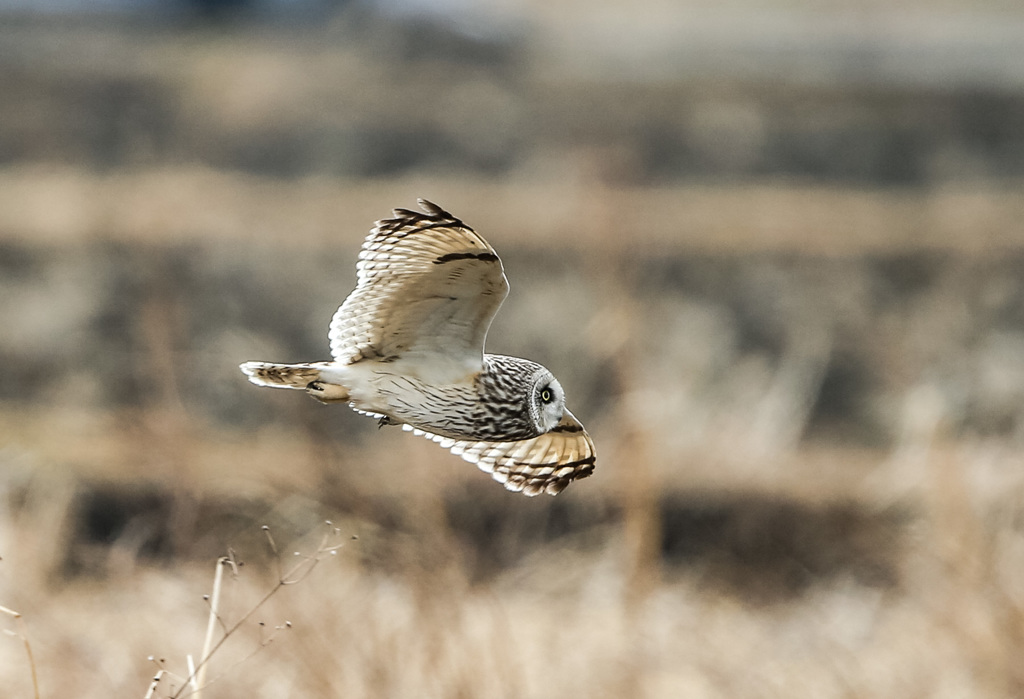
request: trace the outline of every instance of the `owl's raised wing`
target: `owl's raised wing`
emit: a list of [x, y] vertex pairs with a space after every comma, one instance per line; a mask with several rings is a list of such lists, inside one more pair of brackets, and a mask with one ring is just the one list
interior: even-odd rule
[[349, 364], [368, 358], [390, 361], [412, 354], [422, 354], [472, 371], [481, 368], [485, 336], [495, 313], [509, 291], [501, 262], [492, 247], [470, 227], [436, 205], [421, 199], [422, 213], [396, 208], [394, 218], [378, 221], [361, 248], [357, 265], [358, 284], [333, 317], [329, 333], [332, 354], [337, 361]]
[[537, 437], [525, 440], [501, 442], [458, 440], [430, 433], [405, 424], [403, 429], [426, 437], [489, 473], [509, 490], [534, 496], [542, 492], [554, 495], [560, 492], [573, 481], [592, 475], [596, 459], [594, 444], [582, 425], [569, 411], [565, 410], [562, 419], [552, 430]]

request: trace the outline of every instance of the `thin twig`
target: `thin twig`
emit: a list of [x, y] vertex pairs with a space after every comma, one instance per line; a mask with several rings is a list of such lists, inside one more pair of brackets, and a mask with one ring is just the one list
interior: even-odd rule
[[205, 686], [211, 686], [230, 673], [233, 669], [246, 663], [258, 654], [262, 650], [272, 643], [277, 632], [283, 630], [292, 628], [291, 621], [286, 621], [282, 624], [275, 626], [272, 633], [265, 639], [261, 637], [259, 644], [248, 654], [231, 665], [220, 674], [209, 680]]
[[25, 622], [21, 614], [4, 606], [0, 606], [0, 612], [13, 616], [18, 630], [16, 634], [23, 642], [28, 658], [30, 669], [34, 694], [34, 699], [40, 699], [37, 671], [30, 643], [28, 637]]
[[282, 577], [282, 562], [277, 547], [270, 530], [269, 526], [264, 525], [260, 528], [266, 536], [270, 548], [273, 553], [277, 575], [279, 579]]
[[216, 564], [213, 588], [209, 602], [210, 613], [209, 614], [206, 634], [198, 668], [189, 667], [189, 676], [193, 686], [196, 699], [200, 699], [205, 680], [208, 665], [207, 660], [210, 656], [214, 633], [219, 616], [218, 609], [224, 569], [229, 561], [229, 557], [220, 557]]
[[199, 686], [197, 681], [195, 664], [192, 654], [186, 654], [186, 662], [187, 670], [191, 678], [191, 682], [193, 693], [196, 697], [200, 696]]
[[162, 678], [166, 671], [160, 668], [154, 676], [143, 699], [153, 699], [158, 686]]
[[[173, 695], [173, 699], [180, 699], [189, 686], [194, 684], [198, 685], [198, 689], [194, 689], [192, 695], [198, 699], [205, 682], [206, 668], [210, 659], [230, 637], [244, 624], [272, 597], [285, 586], [299, 583], [308, 576], [325, 555], [333, 555], [345, 545], [327, 546], [331, 536], [337, 536], [340, 530], [327, 522], [330, 529], [323, 536], [314, 554], [310, 556], [302, 556], [302, 560], [285, 573], [279, 575], [277, 583], [233, 625], [225, 630], [221, 636], [212, 646], [208, 645], [212, 638], [212, 630], [219, 618], [217, 613], [223, 567], [230, 564], [237, 573], [237, 565], [233, 554], [218, 559], [213, 592], [210, 601], [211, 617], [208, 623], [206, 640], [203, 653], [195, 670], [191, 670], [185, 684]], [[277, 551], [267, 526], [263, 526], [273, 551]]]

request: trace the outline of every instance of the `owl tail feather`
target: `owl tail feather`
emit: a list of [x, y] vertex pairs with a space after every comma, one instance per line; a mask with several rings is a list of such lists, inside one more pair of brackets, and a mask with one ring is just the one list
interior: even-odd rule
[[329, 365], [328, 361], [304, 364], [279, 364], [260, 362], [247, 362], [240, 365], [240, 369], [248, 378], [250, 382], [260, 386], [306, 390], [309, 395], [323, 402], [349, 401], [348, 391], [342, 386], [321, 381], [321, 370]]

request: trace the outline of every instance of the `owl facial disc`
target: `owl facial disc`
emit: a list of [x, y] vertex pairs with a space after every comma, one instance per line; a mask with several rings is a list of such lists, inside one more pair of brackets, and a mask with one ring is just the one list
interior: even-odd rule
[[560, 384], [548, 370], [543, 369], [538, 372], [534, 379], [530, 400], [530, 413], [538, 433], [547, 433], [562, 420], [565, 404], [564, 392]]

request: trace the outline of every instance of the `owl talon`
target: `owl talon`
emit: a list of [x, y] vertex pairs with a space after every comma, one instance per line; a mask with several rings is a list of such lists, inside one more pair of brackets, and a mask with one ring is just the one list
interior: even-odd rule
[[400, 424], [400, 423], [385, 415], [380, 418], [378, 422], [378, 429], [383, 428], [381, 427], [392, 425], [396, 425]]
[[349, 398], [348, 391], [342, 386], [321, 381], [313, 381], [307, 384], [306, 389], [307, 394], [320, 402], [327, 403], [348, 402]]

